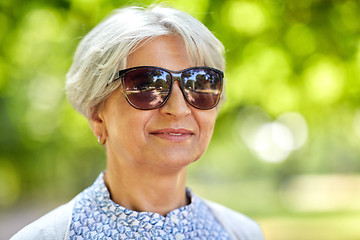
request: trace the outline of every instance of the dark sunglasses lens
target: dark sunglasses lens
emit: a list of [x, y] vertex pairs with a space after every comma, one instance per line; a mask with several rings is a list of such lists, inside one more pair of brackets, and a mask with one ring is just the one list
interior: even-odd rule
[[166, 98], [169, 93], [169, 89], [171, 84], [171, 77], [169, 73], [160, 69], [152, 68], [140, 68], [129, 71], [125, 74], [123, 80], [124, 87], [127, 98], [130, 104], [136, 108], [145, 110], [157, 108], [164, 102]]
[[189, 103], [195, 107], [201, 109], [210, 109], [216, 106], [220, 98], [221, 91], [222, 87], [222, 79], [221, 75], [217, 72], [213, 70], [205, 68], [195, 68], [187, 71], [182, 74], [182, 78], [186, 97]]

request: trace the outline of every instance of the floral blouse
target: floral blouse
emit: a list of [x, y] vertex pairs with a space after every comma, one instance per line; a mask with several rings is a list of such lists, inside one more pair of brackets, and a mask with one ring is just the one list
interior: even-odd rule
[[187, 188], [187, 193], [191, 202], [189, 205], [173, 210], [165, 217], [157, 213], [149, 212], [138, 212], [127, 209], [117, 204], [110, 199], [110, 194], [104, 182], [104, 175], [102, 172], [93, 185], [86, 189], [76, 197], [70, 227], [70, 240], [91, 239], [157, 239], [174, 239], [178, 240], [185, 239], [230, 239], [230, 237], [221, 224], [216, 219], [205, 203]]

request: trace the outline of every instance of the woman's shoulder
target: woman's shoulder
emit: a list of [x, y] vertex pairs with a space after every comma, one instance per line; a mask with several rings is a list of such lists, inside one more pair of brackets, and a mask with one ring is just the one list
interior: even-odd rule
[[212, 212], [217, 219], [224, 227], [231, 236], [231, 239], [258, 240], [263, 240], [264, 238], [260, 226], [254, 220], [250, 218], [245, 215], [219, 204], [208, 200], [202, 199]]
[[10, 240], [29, 240], [33, 239], [46, 240], [61, 240], [65, 239], [67, 232], [68, 227], [70, 223], [74, 201], [74, 200], [58, 207], [30, 224], [26, 226], [13, 236]]

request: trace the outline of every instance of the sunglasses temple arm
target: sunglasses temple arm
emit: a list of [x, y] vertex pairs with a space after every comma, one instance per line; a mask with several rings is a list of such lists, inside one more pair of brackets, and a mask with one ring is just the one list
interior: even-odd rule
[[120, 77], [120, 71], [117, 72], [112, 76], [109, 77], [107, 84], [107, 86], [111, 83], [119, 79]]

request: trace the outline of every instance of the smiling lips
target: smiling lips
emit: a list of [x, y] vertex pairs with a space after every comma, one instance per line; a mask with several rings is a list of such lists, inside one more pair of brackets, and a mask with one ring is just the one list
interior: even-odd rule
[[174, 141], [184, 141], [188, 139], [195, 134], [193, 132], [186, 129], [176, 129], [168, 128], [166, 129], [162, 129], [154, 131], [149, 134], [151, 134], [163, 139]]

